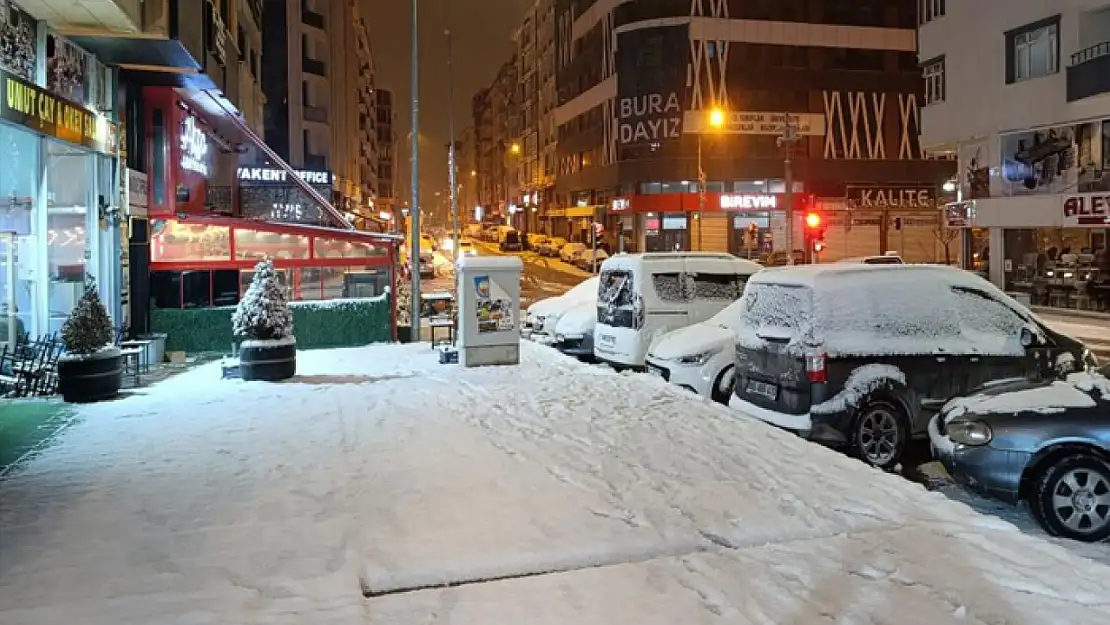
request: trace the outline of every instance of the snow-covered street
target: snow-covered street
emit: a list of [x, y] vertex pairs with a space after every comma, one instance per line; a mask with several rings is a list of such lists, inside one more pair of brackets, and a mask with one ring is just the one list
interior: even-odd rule
[[217, 365], [200, 367], [126, 399], [81, 407], [79, 421], [51, 448], [0, 485], [0, 622], [5, 625], [296, 624], [693, 624], [809, 625], [814, 623], [967, 624], [1110, 623], [1109, 567], [1079, 555], [1102, 546], [1059, 545], [964, 505], [649, 378], [584, 365], [525, 341], [521, 366], [479, 369], [440, 365], [426, 344], [300, 352], [297, 378], [281, 385], [220, 380]]

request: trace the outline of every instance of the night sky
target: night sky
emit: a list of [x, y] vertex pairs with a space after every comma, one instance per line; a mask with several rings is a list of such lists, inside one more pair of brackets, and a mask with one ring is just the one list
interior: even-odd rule
[[[471, 97], [475, 92], [491, 83], [499, 67], [515, 51], [511, 37], [532, 0], [419, 0], [420, 90], [420, 171], [422, 202], [427, 207], [432, 200], [431, 192], [448, 189], [446, 145], [449, 141], [448, 123], [447, 50], [444, 29], [450, 27], [453, 37], [455, 80], [455, 116], [457, 133], [471, 123]], [[409, 0], [362, 0], [376, 58], [378, 86], [393, 89], [395, 96], [397, 126], [395, 130], [399, 144], [397, 189], [400, 199], [409, 199], [410, 89], [410, 19], [411, 5]]]

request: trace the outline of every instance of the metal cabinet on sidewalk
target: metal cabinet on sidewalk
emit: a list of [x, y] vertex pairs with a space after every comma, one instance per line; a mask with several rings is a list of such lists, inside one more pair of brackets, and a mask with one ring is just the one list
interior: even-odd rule
[[518, 364], [520, 359], [520, 278], [523, 264], [517, 256], [465, 256], [457, 262], [458, 282], [458, 329], [459, 362], [464, 366], [477, 366]]

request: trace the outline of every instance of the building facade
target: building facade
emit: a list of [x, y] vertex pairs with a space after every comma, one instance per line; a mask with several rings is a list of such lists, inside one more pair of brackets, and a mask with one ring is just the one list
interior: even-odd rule
[[374, 64], [371, 46], [355, 0], [267, 0], [265, 4], [263, 46], [271, 51], [264, 60], [267, 141], [283, 159], [299, 169], [331, 173], [335, 181], [336, 202], [353, 215], [367, 210], [376, 195], [374, 167], [364, 167], [368, 158], [376, 161], [376, 131], [364, 145], [366, 126], [376, 123], [376, 115], [364, 112], [372, 102], [368, 91], [373, 89]]
[[390, 213], [395, 227], [404, 222], [400, 211], [402, 204], [397, 195], [397, 175], [396, 160], [398, 147], [395, 133], [396, 113], [394, 107], [394, 95], [391, 90], [379, 87], [375, 91], [375, 108], [377, 136], [377, 200], [380, 211]]
[[[118, 72], [68, 33], [87, 24], [69, 22], [37, 2], [24, 6], [8, 0], [0, 0], [0, 344], [57, 333], [83, 293], [87, 277], [93, 279], [115, 325], [127, 323], [122, 301], [127, 289], [121, 264], [124, 242], [120, 229], [127, 211], [121, 192], [120, 132], [125, 103]], [[138, 28], [137, 16], [112, 3], [103, 3], [101, 18], [121, 28]]]
[[[601, 223], [614, 248], [638, 250], [706, 249], [761, 257], [766, 263], [802, 247], [802, 217], [807, 210], [821, 210], [828, 225], [825, 260], [896, 250], [911, 259], [934, 261], [941, 257], [937, 213], [938, 196], [955, 169], [954, 162], [926, 157], [918, 142], [922, 75], [916, 58], [916, 0], [812, 2], [789, 0], [771, 3], [736, 0], [556, 0], [557, 141], [556, 206], [547, 212], [547, 229], [554, 234], [585, 239], [590, 222]], [[788, 119], [798, 136], [791, 152], [791, 192], [787, 194], [785, 153], [778, 140]], [[794, 214], [793, 243], [786, 241], [786, 204]], [[720, 111], [720, 127], [710, 125], [710, 112]]]
[[960, 230], [963, 265], [981, 270], [1006, 291], [1022, 293], [1034, 304], [1076, 308], [1106, 308], [1110, 261], [1106, 251], [1110, 228], [1110, 180], [1103, 177], [1110, 159], [1110, 5], [1092, 0], [1063, 0], [1053, 3], [1019, 0], [1000, 7], [968, 0], [922, 1], [919, 16], [920, 60], [926, 79], [925, 105], [921, 112], [923, 145], [959, 159], [959, 201], [945, 208], [949, 226]]
[[521, 123], [524, 116], [521, 107], [523, 92], [519, 77], [520, 66], [516, 53], [507, 62], [503, 63], [490, 87], [479, 91], [472, 99], [472, 110], [475, 133], [475, 170], [477, 174], [481, 221], [488, 223], [510, 223], [522, 230], [527, 230], [528, 220], [522, 192], [526, 158], [523, 140], [525, 132]]
[[555, 139], [554, 110], [555, 106], [555, 55], [554, 0], [538, 0], [530, 6], [514, 36], [517, 47], [518, 111], [520, 153], [513, 164], [519, 185], [512, 202], [520, 208], [517, 219], [526, 231], [539, 231], [543, 212], [554, 201]]

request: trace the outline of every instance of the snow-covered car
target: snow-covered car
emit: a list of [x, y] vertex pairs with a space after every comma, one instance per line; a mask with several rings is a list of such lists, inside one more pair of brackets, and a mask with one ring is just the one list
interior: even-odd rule
[[459, 252], [458, 256], [473, 256], [477, 254], [477, 251], [473, 243], [470, 239], [460, 239], [459, 244]]
[[669, 332], [657, 338], [650, 346], [646, 360], [648, 372], [662, 377], [671, 383], [722, 403], [728, 404], [732, 391], [735, 356], [736, 329], [743, 301], [739, 300], [726, 307], [707, 321]]
[[595, 250], [591, 248], [587, 248], [578, 255], [574, 260], [574, 264], [583, 270], [592, 272], [598, 269], [605, 260], [610, 256], [602, 249]]
[[541, 256], [550, 257], [557, 257], [560, 251], [567, 243], [566, 239], [559, 237], [551, 237], [539, 244], [536, 250]]
[[562, 261], [572, 263], [588, 249], [584, 243], [577, 242], [575, 243], [568, 243], [559, 250], [559, 257]]
[[561, 313], [557, 318], [554, 331], [554, 341], [553, 346], [562, 353], [574, 356], [581, 360], [588, 362], [594, 362], [593, 345], [593, 337], [597, 314], [596, 305], [596, 299], [586, 299]]
[[1074, 373], [1064, 381], [1014, 381], [992, 384], [971, 395], [951, 400], [929, 424], [929, 434], [934, 455], [957, 481], [987, 495], [1014, 504], [1027, 501], [1034, 518], [1051, 534], [1092, 543], [1110, 538], [1110, 380], [1098, 373]]
[[585, 280], [561, 295], [541, 300], [534, 303], [525, 310], [524, 331], [533, 338], [538, 338], [537, 335], [544, 335], [553, 340], [554, 336], [554, 329], [559, 317], [566, 311], [580, 303], [587, 302], [596, 306], [599, 279], [595, 277]]
[[898, 464], [910, 438], [926, 435], [929, 420], [947, 401], [993, 380], [1010, 378], [1053, 379], [1084, 368], [1085, 351], [1082, 343], [1051, 330], [1026, 308], [988, 282], [961, 269], [934, 265], [825, 264], [771, 269], [755, 274], [746, 286], [738, 327], [734, 395], [729, 404], [745, 413], [818, 442], [843, 448], [873, 466], [889, 470]]

